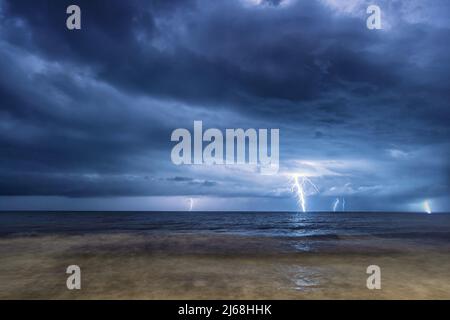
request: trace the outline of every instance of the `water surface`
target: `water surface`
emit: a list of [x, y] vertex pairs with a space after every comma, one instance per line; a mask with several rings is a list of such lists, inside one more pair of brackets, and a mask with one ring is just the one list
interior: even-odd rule
[[[450, 214], [392, 213], [330, 213], [196, 212], [2, 212], [0, 216], [0, 298], [52, 299], [57, 298], [108, 299], [136, 298], [143, 299], [222, 299], [320, 299], [325, 298], [412, 299], [450, 299]], [[83, 289], [76, 292], [65, 289], [65, 268], [72, 263], [82, 267]], [[379, 265], [382, 270], [382, 290], [368, 290], [366, 286], [366, 267], [373, 264]]]

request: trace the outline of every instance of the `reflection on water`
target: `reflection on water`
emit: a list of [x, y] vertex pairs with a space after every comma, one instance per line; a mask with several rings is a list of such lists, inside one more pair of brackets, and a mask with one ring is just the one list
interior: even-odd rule
[[[307, 215], [303, 213], [289, 213], [288, 218], [287, 229], [291, 230], [290, 235], [294, 237], [298, 237], [305, 236], [309, 234], [308, 232]], [[310, 229], [309, 232], [311, 231]]]
[[308, 252], [312, 251], [312, 248], [309, 242], [303, 241], [298, 241], [296, 240], [291, 242], [292, 244], [292, 249], [293, 247], [295, 251], [302, 252]]
[[289, 276], [293, 289], [302, 292], [310, 292], [313, 290], [320, 288], [321, 273], [318, 268], [301, 266], [295, 266], [287, 268], [286, 272]]

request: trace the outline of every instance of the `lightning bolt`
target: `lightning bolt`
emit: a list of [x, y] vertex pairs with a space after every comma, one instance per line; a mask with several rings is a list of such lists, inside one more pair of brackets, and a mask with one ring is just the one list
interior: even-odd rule
[[338, 206], [340, 201], [339, 202], [339, 198], [336, 198], [336, 199], [333, 205], [333, 212], [336, 212], [337, 206]]
[[303, 180], [301, 184], [298, 180], [298, 176], [294, 174], [293, 179], [293, 185], [291, 191], [296, 193], [298, 199], [297, 201], [300, 206], [301, 204], [302, 212], [306, 212], [306, 205], [305, 196], [303, 188]]
[[430, 205], [428, 200], [427, 200], [425, 201], [424, 201], [423, 205], [424, 209], [427, 214], [431, 214], [432, 213]]
[[304, 176], [301, 176], [297, 174], [296, 174], [292, 176], [292, 184], [291, 191], [295, 193], [297, 197], [297, 201], [302, 210], [302, 212], [306, 212], [306, 195], [305, 188], [307, 184], [308, 184], [314, 188], [316, 192], [320, 192], [316, 186], [311, 180]]
[[342, 198], [342, 211], [345, 211], [345, 198]]

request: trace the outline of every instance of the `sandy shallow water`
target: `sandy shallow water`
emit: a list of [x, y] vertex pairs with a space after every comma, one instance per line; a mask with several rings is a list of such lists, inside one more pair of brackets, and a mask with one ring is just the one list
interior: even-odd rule
[[[114, 234], [17, 236], [0, 238], [0, 299], [7, 299], [450, 299], [450, 257], [448, 248], [419, 247], [401, 241], [371, 238], [361, 240], [349, 238], [321, 241], [286, 239], [207, 234], [139, 235], [122, 233]], [[70, 291], [66, 287], [66, 267], [73, 264], [80, 265], [82, 272], [82, 289]], [[380, 266], [382, 275], [382, 290], [368, 290], [366, 286], [366, 267], [373, 264]], [[310, 250], [312, 243], [321, 250]]]

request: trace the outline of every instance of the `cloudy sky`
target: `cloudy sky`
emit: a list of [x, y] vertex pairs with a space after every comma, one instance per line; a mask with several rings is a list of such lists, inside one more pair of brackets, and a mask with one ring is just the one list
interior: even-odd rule
[[[193, 210], [298, 210], [298, 205], [290, 187], [292, 174], [306, 175], [319, 190], [307, 190], [307, 210], [330, 210], [336, 198], [345, 199], [347, 210], [383, 210], [422, 211], [422, 203], [428, 199], [434, 211], [450, 211], [450, 125], [450, 1], [444, 0], [217, 0], [106, 1], [0, 0], [0, 210], [22, 209], [59, 210], [187, 210], [193, 202]], [[171, 132], [177, 128], [193, 129], [193, 120], [202, 120], [204, 128], [280, 128], [280, 169], [277, 175], [265, 176], [252, 168], [232, 166], [175, 166], [171, 161]], [[66, 7], [78, 3], [82, 13], [82, 30], [70, 31], [66, 28]], [[382, 30], [369, 30], [366, 26], [368, 4], [378, 4], [382, 11]]]

